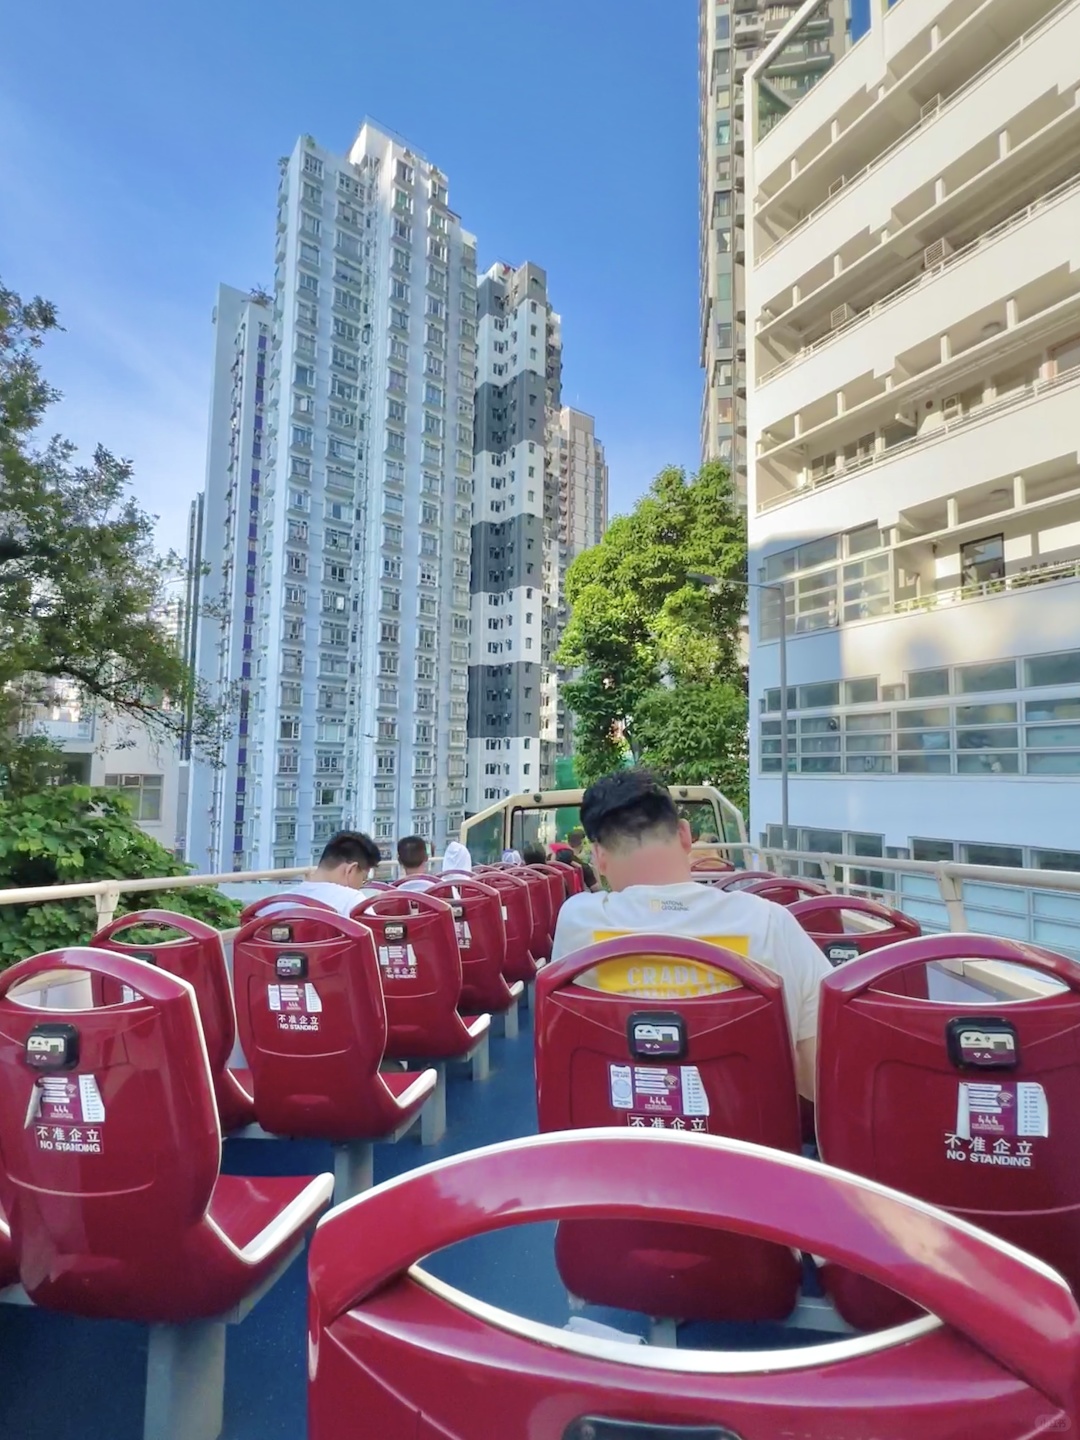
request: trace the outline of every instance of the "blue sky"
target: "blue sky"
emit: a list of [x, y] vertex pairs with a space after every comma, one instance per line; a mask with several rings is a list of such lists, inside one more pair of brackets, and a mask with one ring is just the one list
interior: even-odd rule
[[594, 413], [610, 459], [613, 512], [629, 507], [664, 463], [697, 464], [700, 387], [697, 330], [697, 7], [693, 0], [397, 0], [394, 5], [323, 0], [309, 7], [243, 0], [156, 5], [137, 0], [14, 7], [5, 18], [5, 51], [21, 61], [7, 67], [0, 99], [0, 277], [23, 293], [42, 293], [59, 304], [67, 331], [44, 352], [47, 374], [66, 394], [51, 424], [84, 446], [99, 440], [136, 462], [138, 495], [160, 521], [162, 544], [182, 544], [189, 500], [203, 482], [212, 310], [217, 283], [271, 284], [277, 162], [303, 132], [344, 153], [365, 113], [405, 135], [449, 175], [451, 203], [479, 239], [480, 264], [530, 259], [545, 267], [564, 328], [564, 400]]

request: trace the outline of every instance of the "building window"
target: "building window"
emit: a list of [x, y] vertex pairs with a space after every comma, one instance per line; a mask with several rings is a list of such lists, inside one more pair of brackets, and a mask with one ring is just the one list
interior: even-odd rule
[[134, 817], [139, 822], [157, 822], [161, 820], [162, 808], [163, 778], [161, 774], [114, 774], [105, 776], [105, 788], [115, 789], [129, 801]]
[[965, 544], [960, 547], [961, 581], [963, 586], [976, 585], [1005, 579], [1004, 534], [999, 534]]
[[1076, 684], [1080, 684], [1080, 650], [1056, 654], [1044, 655], [1027, 658], [1024, 663], [1025, 685], [1029, 688], [1034, 688]]
[[956, 671], [958, 693], [964, 694], [993, 691], [1007, 691], [1015, 689], [1017, 684], [1016, 661], [1009, 660], [958, 667]]

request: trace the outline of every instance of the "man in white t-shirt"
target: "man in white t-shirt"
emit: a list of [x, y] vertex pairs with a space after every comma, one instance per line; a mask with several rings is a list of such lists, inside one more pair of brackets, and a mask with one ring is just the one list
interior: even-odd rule
[[416, 891], [426, 891], [438, 883], [436, 879], [427, 873], [429, 854], [426, 840], [419, 836], [412, 836], [399, 839], [397, 846], [397, 856], [402, 875], [402, 881], [397, 888]]
[[[357, 832], [340, 832], [328, 842], [310, 879], [291, 886], [282, 896], [283, 909], [290, 895], [301, 895], [319, 901], [346, 916], [365, 898], [367, 893], [374, 894], [378, 891], [365, 892], [364, 887], [381, 860], [381, 852], [375, 842], [365, 834]], [[277, 907], [268, 907], [264, 913], [274, 913]]]
[[553, 960], [607, 938], [633, 933], [664, 933], [704, 939], [745, 955], [775, 972], [782, 980], [786, 1013], [795, 1050], [797, 1083], [802, 1094], [813, 1099], [819, 986], [832, 969], [823, 954], [783, 906], [737, 891], [725, 892], [692, 880], [690, 864], [692, 838], [688, 823], [681, 821], [669, 791], [645, 770], [622, 770], [597, 782], [584, 793], [580, 817], [592, 846], [592, 862], [611, 890], [570, 897], [560, 909], [553, 947]]

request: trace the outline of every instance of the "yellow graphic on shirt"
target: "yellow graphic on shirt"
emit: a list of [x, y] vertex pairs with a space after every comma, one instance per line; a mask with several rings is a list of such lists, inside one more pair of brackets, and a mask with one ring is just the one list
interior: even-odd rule
[[[665, 1000], [693, 998], [721, 993], [740, 986], [740, 982], [726, 970], [668, 956], [652, 956], [647, 953], [637, 957], [606, 961], [579, 977], [577, 983], [611, 994], [625, 995], [636, 999]], [[698, 936], [694, 938], [744, 956], [749, 955], [749, 936]], [[631, 936], [636, 932], [614, 931], [597, 931], [592, 934], [594, 943]]]

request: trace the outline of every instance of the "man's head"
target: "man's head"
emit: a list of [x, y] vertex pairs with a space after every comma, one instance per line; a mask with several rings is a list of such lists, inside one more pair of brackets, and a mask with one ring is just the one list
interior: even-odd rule
[[422, 837], [416, 836], [402, 838], [397, 845], [397, 858], [404, 872], [408, 875], [423, 873], [426, 868], [428, 857], [428, 850], [427, 843]]
[[545, 864], [547, 860], [547, 854], [543, 845], [535, 842], [524, 844], [522, 851], [523, 860], [526, 865], [534, 865]]
[[680, 818], [668, 789], [648, 770], [619, 770], [587, 788], [581, 806], [581, 822], [591, 843], [593, 864], [615, 892], [636, 884], [672, 884], [691, 880], [690, 857], [692, 838], [689, 825]]
[[333, 837], [325, 847], [316, 870], [316, 878], [359, 890], [367, 881], [371, 872], [380, 864], [381, 856], [379, 848], [368, 835], [357, 832], [341, 832]]
[[580, 854], [585, 842], [585, 832], [581, 827], [576, 827], [569, 832], [567, 838], [568, 844], [575, 855]]

